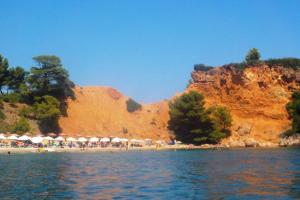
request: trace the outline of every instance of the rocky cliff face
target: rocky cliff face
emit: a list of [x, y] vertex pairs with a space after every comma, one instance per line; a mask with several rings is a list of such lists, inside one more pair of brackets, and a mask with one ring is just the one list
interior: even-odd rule
[[131, 113], [127, 111], [126, 101], [128, 98], [113, 88], [107, 87], [76, 87], [75, 89], [76, 101], [68, 100], [68, 116], [60, 118], [60, 125], [65, 134], [77, 136], [81, 135], [88, 136], [110, 136], [143, 139], [147, 138], [156, 139], [169, 139], [170, 135], [169, 131], [167, 129], [167, 123], [169, 118], [168, 113], [168, 103], [164, 101], [162, 102], [152, 104], [142, 105], [142, 109]]
[[227, 143], [239, 141], [244, 141], [250, 138], [262, 142], [269, 142], [278, 143], [280, 134], [289, 128], [290, 122], [285, 107], [290, 98], [292, 91], [299, 89], [298, 82], [300, 79], [300, 72], [290, 69], [279, 67], [271, 67], [264, 65], [262, 66], [250, 67], [242, 71], [231, 66], [219, 67], [214, 68], [207, 71], [196, 71], [192, 72], [192, 76], [194, 83], [189, 86], [188, 90], [195, 90], [201, 93], [205, 96], [207, 106], [216, 105], [220, 105], [228, 107], [231, 111], [233, 116], [232, 137], [223, 141], [223, 143]]
[[[299, 89], [298, 83], [300, 80], [300, 72], [295, 70], [281, 67], [270, 67], [265, 65], [246, 68], [243, 72], [231, 66], [219, 67], [214, 68], [207, 71], [196, 71], [192, 72], [192, 76], [194, 83], [189, 86], [187, 90], [195, 90], [201, 93], [205, 96], [206, 106], [219, 105], [226, 106], [231, 110], [233, 117], [232, 136], [221, 143], [233, 146], [255, 146], [259, 143], [267, 146], [273, 143], [279, 144], [279, 135], [290, 127], [290, 121], [285, 106], [294, 90]], [[153, 104], [142, 105], [142, 110], [131, 113], [127, 111], [126, 104], [127, 97], [123, 95], [115, 89], [107, 87], [76, 87], [75, 92], [77, 99], [68, 101], [68, 116], [60, 119], [60, 124], [64, 132], [69, 135], [102, 136], [115, 136], [131, 138], [169, 139], [172, 135], [167, 128], [167, 123], [169, 119], [168, 112], [168, 102], [165, 101]]]

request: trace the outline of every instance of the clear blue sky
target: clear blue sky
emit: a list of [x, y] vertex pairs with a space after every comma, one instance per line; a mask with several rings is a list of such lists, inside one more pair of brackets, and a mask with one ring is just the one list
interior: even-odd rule
[[79, 85], [105, 85], [113, 87], [141, 102], [151, 102], [171, 97], [176, 92], [183, 91], [187, 83], [194, 64], [203, 63], [210, 65], [219, 65], [231, 62], [237, 62], [242, 60], [248, 49], [255, 47], [259, 49], [263, 58], [292, 56], [300, 58], [300, 0], [230, 0], [226, 1], [174, 0], [93, 0], [1, 0], [0, 20], [1, 24], [0, 39], [0, 53], [7, 57], [13, 66], [19, 65], [29, 69], [33, 64], [31, 57], [42, 54], [55, 54], [61, 58], [65, 67], [69, 70], [72, 80]]

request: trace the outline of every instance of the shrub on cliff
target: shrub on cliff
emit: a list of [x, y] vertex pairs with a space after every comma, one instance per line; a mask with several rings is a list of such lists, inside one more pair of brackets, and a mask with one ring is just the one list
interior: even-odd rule
[[194, 66], [194, 70], [197, 71], [207, 71], [213, 68], [214, 67], [203, 64], [195, 64]]
[[289, 131], [288, 131], [290, 135], [298, 133], [300, 133], [300, 91], [299, 91], [292, 93], [292, 98], [290, 102], [286, 105], [286, 108], [290, 118], [291, 118], [292, 122], [292, 129]]
[[60, 102], [54, 97], [47, 95], [44, 96], [40, 98], [36, 98], [36, 101], [33, 106], [33, 110], [35, 115], [35, 118], [39, 120], [39, 125], [42, 132], [59, 132], [60, 130], [58, 122], [59, 118], [61, 115], [60, 106]]
[[127, 109], [127, 111], [130, 112], [134, 112], [138, 110], [141, 110], [142, 106], [142, 105], [130, 98], [126, 101]]
[[[169, 103], [169, 109], [170, 119], [168, 123], [168, 128], [175, 132], [176, 139], [180, 140], [185, 143], [201, 144], [206, 143], [218, 143], [223, 138], [227, 136], [227, 134], [221, 131], [223, 125], [221, 121], [216, 120], [220, 115], [214, 114], [217, 112], [211, 109], [210, 111], [206, 110], [204, 106], [204, 99], [203, 95], [195, 91], [191, 91], [188, 93], [184, 94], [173, 101]], [[221, 128], [218, 127], [219, 124]]]
[[4, 120], [6, 117], [3, 111], [2, 110], [1, 108], [0, 111], [0, 121]]
[[27, 119], [23, 117], [19, 119], [12, 127], [11, 132], [16, 133], [20, 135], [30, 131], [31, 129], [30, 125]]
[[272, 67], [275, 66], [281, 66], [283, 67], [296, 69], [300, 68], [300, 59], [296, 58], [282, 58], [278, 59], [269, 59], [264, 61], [266, 64]]

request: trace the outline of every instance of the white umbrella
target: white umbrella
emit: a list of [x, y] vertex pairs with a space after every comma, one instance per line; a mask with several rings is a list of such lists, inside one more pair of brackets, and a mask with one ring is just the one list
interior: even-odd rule
[[44, 138], [44, 140], [53, 141], [55, 139], [49, 136], [48, 136]]
[[121, 140], [121, 142], [128, 142], [128, 139], [124, 138], [123, 138], [119, 140]]
[[110, 139], [105, 137], [106, 138], [102, 138], [101, 137], [100, 142], [110, 142]]
[[67, 140], [69, 142], [76, 142], [77, 140], [76, 139], [72, 137], [68, 137]]
[[87, 142], [89, 140], [85, 139], [87, 138], [81, 137], [78, 139], [78, 142]]
[[161, 144], [164, 143], [160, 140], [156, 141], [157, 144]]
[[5, 140], [6, 138], [4, 134], [0, 134], [0, 140]]
[[144, 143], [144, 140], [136, 140], [137, 143]]
[[36, 136], [36, 137], [31, 138], [32, 143], [39, 144], [37, 143], [42, 143], [43, 139], [44, 138], [40, 136]]
[[152, 141], [152, 140], [147, 138], [147, 139], [144, 140], [146, 141]]
[[64, 141], [64, 138], [60, 136], [56, 138], [55, 137], [55, 141]]
[[18, 140], [18, 137], [14, 136], [16, 135], [12, 135], [10, 136], [6, 139], [13, 140]]
[[122, 141], [117, 137], [112, 139], [112, 143], [120, 143]]
[[130, 142], [132, 143], [136, 143], [138, 141], [135, 139], [131, 139]]
[[25, 135], [22, 136], [17, 139], [21, 141], [26, 141], [31, 139], [29, 136]]
[[98, 142], [99, 140], [99, 138], [95, 137], [93, 137], [88, 140], [91, 142]]

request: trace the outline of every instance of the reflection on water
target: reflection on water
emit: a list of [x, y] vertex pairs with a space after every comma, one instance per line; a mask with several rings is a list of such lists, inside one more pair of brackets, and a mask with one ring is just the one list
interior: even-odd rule
[[300, 149], [289, 149], [243, 150], [233, 150], [215, 151], [211, 150], [179, 151], [157, 151], [106, 153], [74, 153], [30, 154], [0, 155], [0, 199], [7, 199], [128, 199], [251, 199], [300, 199]]

